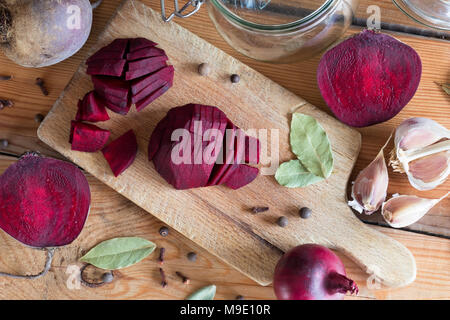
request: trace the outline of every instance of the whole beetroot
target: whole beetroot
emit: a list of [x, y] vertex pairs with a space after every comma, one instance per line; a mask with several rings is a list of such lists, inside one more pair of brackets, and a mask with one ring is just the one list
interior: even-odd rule
[[347, 292], [358, 294], [358, 288], [355, 282], [347, 278], [344, 266], [338, 256], [333, 253], [330, 249], [316, 244], [304, 244], [296, 247], [287, 252], [280, 260], [276, 267], [274, 277], [274, 288], [277, 298], [281, 300], [336, 300], [343, 299]]
[[0, 0], [0, 43], [5, 55], [17, 64], [27, 67], [42, 67], [52, 65], [66, 59], [76, 53], [85, 43], [90, 33], [92, 24], [92, 6], [89, 0]]
[[318, 66], [317, 79], [320, 91], [326, 103], [339, 120], [348, 125], [355, 127], [364, 127], [387, 121], [399, 113], [407, 104], [414, 95], [420, 82], [422, 67], [420, 58], [413, 48], [388, 35], [369, 30], [365, 30], [339, 44], [324, 54]]

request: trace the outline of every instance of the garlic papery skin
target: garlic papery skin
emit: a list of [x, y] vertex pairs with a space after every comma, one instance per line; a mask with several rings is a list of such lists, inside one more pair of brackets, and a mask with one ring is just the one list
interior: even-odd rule
[[450, 174], [450, 131], [436, 122], [432, 120], [424, 118], [411, 118], [403, 122], [397, 129], [395, 135], [395, 148], [391, 154], [390, 164], [396, 172], [406, 173], [412, 186], [419, 190], [429, 190], [433, 189], [444, 182]]
[[390, 139], [390, 137], [386, 144], [380, 151], [375, 159], [364, 169], [359, 173], [352, 187], [352, 196], [353, 200], [348, 202], [351, 207], [360, 213], [364, 212], [369, 215], [378, 210], [386, 199], [389, 180], [388, 173], [383, 151]]
[[385, 220], [391, 227], [398, 228], [406, 227], [418, 221], [438, 203], [450, 194], [448, 193], [440, 199], [427, 199], [409, 195], [403, 195], [395, 196], [382, 204], [382, 215]]

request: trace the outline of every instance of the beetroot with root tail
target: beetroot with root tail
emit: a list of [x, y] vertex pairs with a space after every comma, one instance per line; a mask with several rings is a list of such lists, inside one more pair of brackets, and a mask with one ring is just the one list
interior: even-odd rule
[[100, 122], [109, 120], [110, 118], [106, 110], [104, 102], [97, 95], [94, 91], [90, 91], [92, 92], [87, 93], [83, 99], [79, 101], [78, 107], [78, 111], [76, 115], [76, 121]]
[[296, 247], [288, 251], [280, 260], [275, 268], [274, 279], [273, 283], [276, 296], [280, 300], [342, 300], [346, 293], [354, 294], [358, 294], [358, 288], [356, 284], [353, 280], [347, 278], [344, 266], [342, 262], [337, 255], [327, 248], [316, 244], [304, 244]]
[[119, 176], [122, 173], [131, 166], [135, 159], [138, 151], [138, 148], [136, 136], [132, 129], [117, 139], [112, 142], [106, 147], [102, 151], [102, 152], [110, 167], [115, 177]]
[[106, 144], [110, 136], [110, 132], [108, 130], [102, 129], [94, 125], [80, 122], [76, 121], [71, 121], [71, 129], [69, 141], [72, 150], [86, 152], [95, 152], [101, 150]]
[[324, 54], [319, 64], [317, 74], [318, 85], [323, 98], [337, 118], [346, 124], [355, 127], [364, 127], [387, 121], [399, 113], [413, 97], [418, 87], [420, 81], [422, 68], [421, 59], [414, 49], [388, 35], [369, 30], [365, 30], [339, 44]]

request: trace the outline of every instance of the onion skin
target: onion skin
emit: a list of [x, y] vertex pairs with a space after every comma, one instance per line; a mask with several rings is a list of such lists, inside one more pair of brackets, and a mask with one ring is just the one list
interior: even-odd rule
[[[0, 13], [8, 13], [11, 18], [10, 24], [0, 20], [0, 37], [4, 54], [10, 59], [21, 66], [38, 68], [52, 65], [64, 60], [75, 54], [85, 43], [89, 36], [92, 25], [92, 7], [89, 0], [0, 0]], [[71, 28], [70, 17], [75, 15], [73, 11], [68, 10], [71, 5], [79, 8], [79, 27]]]
[[358, 289], [355, 282], [347, 278], [344, 266], [339, 257], [326, 247], [314, 244], [306, 244], [294, 248], [289, 251], [281, 258], [276, 267], [274, 277], [274, 288], [276, 296], [280, 300], [342, 300], [347, 292], [354, 293], [358, 293]]

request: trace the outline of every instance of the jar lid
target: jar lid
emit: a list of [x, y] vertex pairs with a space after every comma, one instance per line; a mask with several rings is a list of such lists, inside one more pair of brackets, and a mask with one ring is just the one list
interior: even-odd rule
[[392, 0], [404, 13], [417, 22], [430, 27], [439, 29], [450, 30], [450, 0]]
[[228, 12], [226, 13], [234, 15], [237, 18], [249, 24], [255, 24], [263, 26], [270, 26], [287, 25], [298, 22], [301, 20], [308, 20], [330, 7], [330, 4], [335, 0], [212, 0], [212, 2]]

